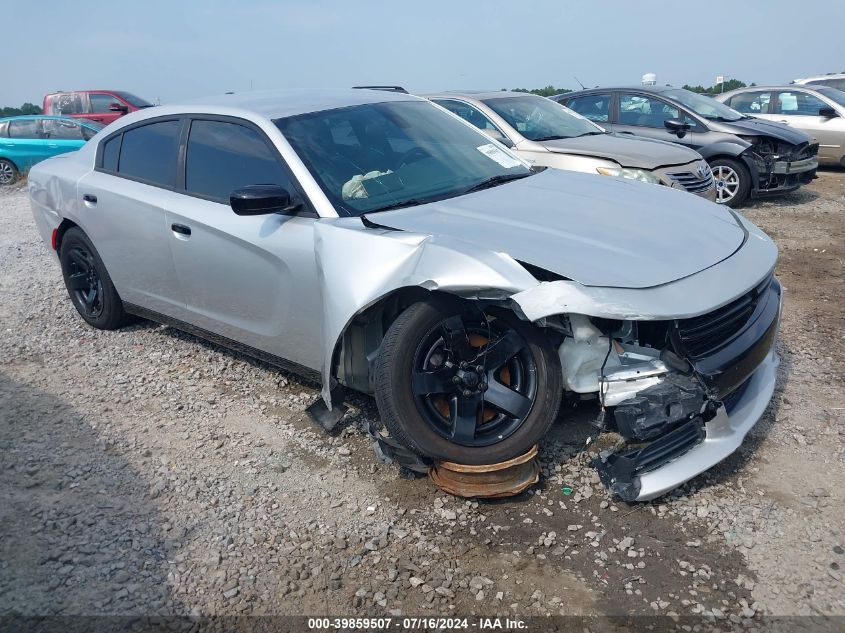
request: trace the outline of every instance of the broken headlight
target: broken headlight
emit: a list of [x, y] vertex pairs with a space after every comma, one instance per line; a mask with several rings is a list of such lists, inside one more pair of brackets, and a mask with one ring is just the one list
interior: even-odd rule
[[597, 167], [597, 172], [602, 175], [609, 176], [619, 177], [652, 184], [660, 184], [659, 178], [649, 171], [641, 169], [617, 167]]

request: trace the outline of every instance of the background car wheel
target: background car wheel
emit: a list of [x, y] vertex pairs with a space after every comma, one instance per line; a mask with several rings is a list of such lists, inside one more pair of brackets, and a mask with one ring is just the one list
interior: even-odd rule
[[5, 159], [0, 159], [0, 186], [5, 185], [9, 185], [15, 182], [19, 177], [19, 173], [16, 167], [12, 162]]
[[109, 330], [116, 329], [131, 322], [133, 318], [124, 311], [122, 302], [96, 250], [87, 235], [79, 228], [71, 228], [62, 237], [60, 251], [60, 261], [64, 280], [72, 303], [84, 320], [97, 329]]
[[709, 163], [713, 172], [716, 189], [716, 202], [731, 207], [741, 206], [748, 199], [751, 189], [751, 178], [748, 169], [738, 161], [725, 158], [719, 158]]
[[489, 314], [486, 320], [476, 308], [457, 301], [435, 299], [415, 304], [402, 313], [384, 336], [375, 370], [375, 395], [382, 418], [392, 436], [424, 457], [466, 464], [498, 463], [523, 454], [544, 436], [557, 415], [562, 395], [562, 377], [556, 352], [539, 330], [505, 311]]

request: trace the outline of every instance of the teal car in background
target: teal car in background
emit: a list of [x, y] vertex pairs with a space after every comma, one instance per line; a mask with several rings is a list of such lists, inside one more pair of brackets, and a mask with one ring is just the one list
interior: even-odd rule
[[37, 163], [49, 157], [79, 149], [104, 126], [96, 122], [65, 117], [32, 115], [0, 118], [0, 186], [14, 183], [21, 174]]

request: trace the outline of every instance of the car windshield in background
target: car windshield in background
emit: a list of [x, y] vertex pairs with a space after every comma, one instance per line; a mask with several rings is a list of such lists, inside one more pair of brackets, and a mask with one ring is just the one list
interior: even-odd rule
[[675, 89], [662, 92], [662, 96], [672, 99], [678, 102], [692, 110], [697, 114], [705, 119], [719, 121], [736, 121], [744, 118], [746, 116], [719, 102], [712, 98], [705, 96], [683, 89]]
[[137, 108], [142, 108], [153, 107], [153, 104], [131, 93], [120, 91], [114, 91], [114, 94], [118, 96], [122, 99], [127, 102], [131, 105]]
[[484, 99], [484, 103], [505, 120], [525, 138], [535, 141], [541, 141], [576, 137], [605, 133], [604, 130], [580, 115], [557, 103], [543, 97], [527, 95], [523, 97], [508, 97]]
[[448, 198], [531, 175], [531, 170], [484, 135], [428, 102], [419, 100], [368, 104], [293, 116], [274, 121], [335, 207], [354, 216], [377, 211], [415, 205]]
[[816, 91], [820, 94], [842, 106], [845, 107], [845, 91], [840, 90], [833, 88], [816, 88]]

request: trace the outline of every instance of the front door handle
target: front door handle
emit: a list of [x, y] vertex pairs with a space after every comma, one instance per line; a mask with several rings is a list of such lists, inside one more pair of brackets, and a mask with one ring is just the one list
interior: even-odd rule
[[171, 226], [172, 231], [177, 234], [187, 236], [191, 236], [191, 228], [185, 225], [173, 223]]
[[90, 205], [95, 205], [97, 202], [97, 197], [96, 195], [88, 194], [84, 194], [83, 197], [83, 202], [84, 202]]

